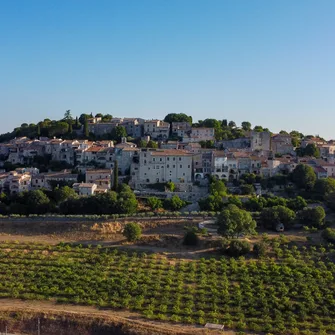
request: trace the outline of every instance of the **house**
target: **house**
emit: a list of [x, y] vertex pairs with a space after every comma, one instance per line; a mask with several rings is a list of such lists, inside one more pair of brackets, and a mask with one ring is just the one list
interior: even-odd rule
[[259, 132], [252, 131], [251, 134], [250, 141], [251, 145], [251, 150], [254, 151], [269, 151], [271, 148], [271, 133], [267, 131]]
[[186, 143], [193, 142], [210, 141], [215, 140], [215, 132], [214, 128], [202, 127], [196, 128], [198, 127], [192, 127], [189, 136], [186, 132], [186, 135], [185, 133], [182, 140]]
[[86, 184], [96, 184], [100, 188], [107, 189], [111, 189], [112, 184], [112, 180], [113, 170], [111, 169], [100, 169], [94, 170], [86, 170], [85, 177]]
[[212, 171], [212, 175], [216, 177], [217, 179], [221, 179], [228, 180], [229, 178], [229, 172], [228, 159], [226, 153], [222, 151], [216, 151], [211, 154], [213, 154], [212, 165], [213, 163]]
[[292, 144], [292, 139], [291, 135], [285, 134], [277, 134], [271, 137], [271, 150], [272, 150], [274, 154], [281, 154], [279, 155], [288, 154], [295, 154], [293, 145]]
[[93, 196], [98, 187], [97, 184], [93, 183], [76, 183], [73, 185], [73, 189], [81, 196]]
[[188, 122], [172, 122], [172, 134], [182, 138], [185, 136], [190, 136], [192, 129], [192, 127], [190, 123]]
[[192, 166], [193, 154], [187, 151], [170, 149], [143, 149], [137, 153], [138, 158], [133, 163], [131, 169], [131, 181], [133, 185], [143, 184], [164, 183], [170, 181], [177, 183], [192, 183], [193, 168]]
[[126, 129], [127, 135], [132, 137], [134, 138], [138, 138], [143, 136], [144, 126], [143, 127], [144, 123], [145, 120], [140, 118], [124, 118], [122, 123], [120, 124]]
[[152, 139], [157, 140], [165, 140], [169, 137], [170, 129], [170, 124], [166, 122], [159, 120], [146, 120], [144, 123], [144, 135], [146, 136], [150, 136]]
[[8, 187], [10, 194], [15, 194], [30, 190], [31, 188], [31, 180], [32, 176], [28, 173], [22, 174], [20, 174], [15, 171], [11, 171], [7, 179], [8, 185]]
[[327, 178], [327, 171], [324, 167], [318, 166], [312, 166], [317, 177], [319, 179]]

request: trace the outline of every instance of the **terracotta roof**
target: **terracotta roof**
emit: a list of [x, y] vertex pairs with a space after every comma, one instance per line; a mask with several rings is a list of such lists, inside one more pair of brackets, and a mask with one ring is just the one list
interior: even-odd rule
[[96, 170], [86, 170], [86, 173], [90, 174], [91, 172], [91, 174], [102, 173], [112, 173], [111, 169], [98, 169]]
[[173, 149], [167, 149], [165, 150], [161, 150], [151, 151], [151, 155], [156, 156], [190, 156], [194, 154], [189, 152], [189, 151]]
[[91, 183], [81, 183], [77, 186], [80, 188], [91, 188], [95, 185], [97, 184]]
[[100, 147], [94, 146], [89, 148], [85, 151], [88, 152], [98, 152], [102, 150], [102, 148]]

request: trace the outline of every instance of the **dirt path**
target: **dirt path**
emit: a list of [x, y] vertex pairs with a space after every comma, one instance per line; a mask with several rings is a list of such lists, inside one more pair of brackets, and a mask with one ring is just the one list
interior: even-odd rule
[[94, 307], [73, 305], [59, 304], [49, 301], [26, 301], [11, 299], [0, 299], [0, 313], [7, 311], [41, 313], [67, 314], [67, 318], [71, 318], [71, 315], [76, 316], [103, 317], [108, 323], [108, 320], [115, 322], [129, 323], [143, 327], [148, 330], [148, 334], [150, 334], [150, 329], [157, 331], [161, 330], [165, 334], [171, 331], [171, 334], [190, 335], [203, 335], [207, 334], [214, 335], [218, 334], [225, 335], [233, 335], [237, 333], [227, 330], [223, 331], [211, 330], [206, 329], [202, 326], [195, 326], [189, 325], [168, 323], [145, 320], [137, 313], [126, 311], [100, 310]]

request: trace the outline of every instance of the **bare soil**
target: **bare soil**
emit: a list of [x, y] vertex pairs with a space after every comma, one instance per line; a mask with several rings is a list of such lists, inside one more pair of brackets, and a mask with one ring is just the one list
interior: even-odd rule
[[85, 306], [69, 305], [57, 304], [50, 301], [25, 301], [8, 299], [4, 299], [0, 301], [0, 333], [7, 326], [9, 332], [19, 332], [22, 334], [36, 334], [38, 318], [40, 323], [41, 334], [50, 335], [71, 335], [75, 334], [86, 335], [102, 335], [107, 334], [126, 335], [130, 334], [163, 335], [185, 335], [189, 334], [200, 335], [208, 334], [213, 335], [219, 334], [232, 335], [236, 333], [228, 330], [222, 331], [205, 329], [203, 326], [196, 326], [143, 320], [138, 314], [125, 311], [97, 310], [97, 308]]

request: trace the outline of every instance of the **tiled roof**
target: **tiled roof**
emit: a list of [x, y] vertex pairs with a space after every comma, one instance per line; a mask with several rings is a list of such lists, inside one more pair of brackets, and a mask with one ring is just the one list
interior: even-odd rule
[[151, 155], [156, 156], [192, 156], [193, 154], [188, 151], [183, 150], [171, 149], [164, 149], [166, 150], [161, 150], [151, 151]]

